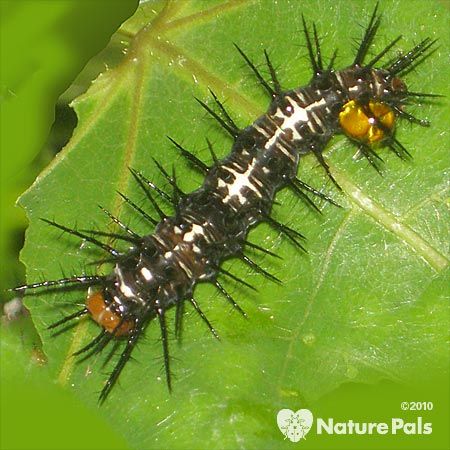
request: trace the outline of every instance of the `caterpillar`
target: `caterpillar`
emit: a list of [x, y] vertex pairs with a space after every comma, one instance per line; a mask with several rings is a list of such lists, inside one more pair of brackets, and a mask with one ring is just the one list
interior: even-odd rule
[[[249, 287], [248, 283], [220, 266], [225, 259], [237, 256], [253, 269], [275, 282], [279, 280], [254, 262], [244, 251], [249, 248], [274, 256], [270, 251], [247, 240], [248, 231], [262, 221], [284, 234], [298, 249], [303, 249], [302, 236], [298, 231], [272, 218], [270, 213], [277, 191], [288, 186], [313, 207], [313, 203], [305, 194], [310, 193], [332, 203], [333, 199], [297, 178], [297, 169], [302, 157], [313, 153], [334, 185], [340, 188], [329, 169], [323, 153], [330, 139], [337, 134], [344, 134], [357, 144], [359, 152], [378, 171], [380, 159], [376, 151], [376, 146], [386, 146], [400, 158], [408, 158], [408, 151], [394, 135], [398, 118], [423, 126], [429, 124], [405, 111], [405, 105], [416, 98], [427, 98], [435, 95], [408, 90], [402, 77], [432, 53], [436, 41], [426, 38], [403, 55], [393, 58], [379, 68], [381, 61], [400, 39], [395, 39], [366, 63], [367, 54], [380, 24], [380, 17], [376, 6], [351, 64], [342, 70], [334, 69], [335, 54], [324, 64], [316, 25], [309, 26], [302, 20], [305, 40], [313, 75], [308, 85], [290, 90], [282, 90], [273, 65], [266, 51], [264, 57], [271, 79], [267, 82], [256, 65], [239, 46], [235, 48], [272, 99], [267, 112], [243, 130], [238, 127], [215, 93], [211, 93], [216, 109], [199, 99], [200, 104], [234, 140], [230, 155], [219, 160], [210, 146], [214, 164], [210, 167], [174, 140], [174, 145], [184, 157], [206, 176], [201, 188], [187, 195], [179, 186], [174, 173], [169, 174], [160, 163], [155, 162], [173, 190], [171, 194], [160, 188], [134, 168], [129, 170], [158, 215], [156, 219], [125, 194], [120, 194], [125, 202], [155, 228], [153, 234], [139, 235], [118, 218], [103, 210], [123, 232], [115, 233], [70, 228], [53, 220], [44, 219], [50, 225], [98, 246], [110, 256], [102, 262], [112, 263], [114, 267], [109, 275], [81, 275], [17, 286], [14, 291], [41, 288], [89, 288], [85, 307], [49, 326], [53, 330], [83, 316], [90, 316], [101, 328], [99, 335], [87, 345], [77, 351], [77, 355], [97, 353], [113, 340], [125, 340], [125, 346], [100, 395], [101, 403], [107, 398], [149, 323], [156, 320], [160, 326], [167, 386], [171, 389], [169, 345], [165, 312], [174, 307], [176, 311], [175, 330], [180, 335], [185, 301], [189, 301], [215, 337], [219, 334], [202, 311], [193, 295], [194, 287], [201, 282], [211, 282], [234, 307], [242, 312], [238, 304], [217, 278], [221, 274]], [[122, 252], [101, 240], [101, 236], [132, 244], [128, 251]], [[175, 215], [167, 216], [156, 201], [155, 195], [174, 204]]]

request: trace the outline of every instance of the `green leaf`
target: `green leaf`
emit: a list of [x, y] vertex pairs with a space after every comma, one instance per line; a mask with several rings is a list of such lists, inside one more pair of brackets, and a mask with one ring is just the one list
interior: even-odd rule
[[[0, 443], [2, 449], [54, 449], [69, 448], [67, 441], [76, 449], [107, 448], [113, 450], [122, 450], [128, 448], [124, 440], [98, 415], [96, 410], [81, 404], [75, 396], [52, 381], [44, 364], [45, 358], [38, 346], [36, 332], [25, 312], [10, 321], [3, 315], [0, 326], [0, 345], [2, 393], [0, 400], [2, 433]], [[79, 433], [78, 429], [83, 429], [83, 434]], [[24, 425], [28, 431], [24, 434]]]
[[[322, 216], [310, 211], [287, 191], [279, 193], [273, 215], [302, 231], [308, 237], [306, 256], [263, 224], [251, 232], [250, 239], [283, 257], [282, 261], [258, 257], [263, 267], [283, 279], [283, 286], [272, 285], [234, 260], [224, 265], [260, 288], [257, 294], [227, 283], [229, 289], [250, 317], [244, 321], [210, 286], [200, 285], [195, 297], [222, 337], [218, 344], [189, 306], [181, 348], [171, 341], [175, 379], [173, 395], [168, 394], [163, 375], [158, 327], [152, 323], [116, 387], [100, 412], [135, 448], [264, 447], [283, 445], [275, 420], [278, 409], [306, 407], [346, 382], [373, 383], [386, 379], [401, 382], [420, 382], [447, 368], [448, 308], [444, 298], [447, 261], [444, 193], [448, 142], [446, 134], [449, 112], [445, 102], [432, 102], [411, 110], [432, 120], [429, 130], [401, 123], [397, 135], [414, 156], [412, 163], [405, 163], [384, 151], [386, 169], [382, 179], [363, 160], [353, 161], [354, 148], [343, 137], [333, 140], [326, 157], [344, 192], [338, 194], [310, 155], [302, 160], [298, 175], [310, 184], [328, 191], [344, 208], [338, 209], [325, 203]], [[374, 7], [373, 1], [353, 3], [324, 0], [294, 1], [191, 1], [160, 3], [144, 3], [119, 32], [132, 41], [122, 65], [103, 73], [85, 94], [72, 103], [80, 121], [70, 142], [21, 199], [30, 221], [22, 259], [28, 268], [28, 280], [61, 278], [61, 271], [79, 273], [100, 257], [98, 251], [42, 223], [40, 216], [81, 228], [110, 227], [97, 206], [101, 204], [142, 233], [153, 232], [120, 201], [116, 189], [144, 203], [126, 167], [140, 168], [150, 178], [162, 183], [151, 158], [159, 160], [168, 170], [174, 164], [183, 189], [193, 190], [202, 180], [166, 140], [168, 134], [208, 161], [206, 136], [221, 156], [228, 154], [231, 142], [195, 103], [194, 96], [205, 100], [211, 87], [243, 127], [265, 111], [268, 100], [231, 44], [236, 41], [255, 61], [263, 62], [262, 49], [268, 49], [285, 88], [307, 84], [310, 77], [299, 16], [315, 21], [323, 37], [325, 55], [331, 55], [336, 43], [339, 47], [338, 67], [347, 65], [354, 51], [353, 38], [358, 38]], [[118, 355], [103, 366], [108, 350], [79, 365], [70, 355], [100, 332], [94, 323], [84, 320], [54, 340], [44, 328], [84, 301], [85, 292], [54, 292], [27, 300], [55, 377], [91, 405]], [[448, 48], [448, 11], [438, 2], [416, 2], [413, 9], [406, 2], [382, 3], [383, 21], [373, 54], [401, 32], [400, 50], [407, 51], [423, 37], [440, 37], [440, 49], [406, 79], [413, 90], [449, 94], [444, 49]]]
[[[54, 155], [56, 141], [60, 143], [61, 135], [55, 140], [56, 133], [52, 133], [52, 139], [46, 140], [55, 118], [55, 102], [88, 60], [105, 46], [111, 34], [134, 9], [133, 0], [126, 2], [119, 0], [98, 0], [94, 2], [58, 2], [18, 2], [5, 0], [0, 3], [0, 36], [1, 48], [0, 81], [1, 122], [0, 205], [0, 257], [4, 262], [0, 284], [0, 302], [10, 297], [4, 290], [25, 277], [24, 269], [18, 258], [18, 250], [22, 244], [26, 223], [25, 212], [14, 205], [18, 195], [22, 193]], [[81, 34], [79, 22], [88, 15]], [[105, 18], [104, 9], [107, 4], [110, 13]], [[97, 17], [102, 17], [102, 23], [98, 23]], [[106, 67], [104, 59], [100, 68]]]

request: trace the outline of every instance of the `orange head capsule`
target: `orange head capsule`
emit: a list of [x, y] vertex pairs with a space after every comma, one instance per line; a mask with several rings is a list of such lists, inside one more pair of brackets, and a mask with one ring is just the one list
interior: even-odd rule
[[344, 105], [339, 115], [339, 123], [344, 133], [350, 138], [369, 145], [382, 141], [390, 136], [395, 124], [395, 115], [390, 106], [384, 103], [376, 101], [371, 101], [366, 105], [360, 105], [356, 100], [351, 100]]
[[96, 322], [107, 331], [114, 334], [116, 336], [123, 336], [128, 334], [132, 330], [133, 326], [132, 321], [126, 320], [121, 323], [121, 317], [109, 307], [106, 303], [102, 292], [98, 291], [90, 294], [86, 302], [86, 306], [93, 320]]

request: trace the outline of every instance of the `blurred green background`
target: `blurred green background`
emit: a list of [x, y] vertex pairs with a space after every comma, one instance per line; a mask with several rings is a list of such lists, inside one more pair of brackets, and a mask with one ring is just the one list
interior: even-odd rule
[[[104, 65], [90, 64], [85, 68], [88, 61], [106, 47], [112, 35], [124, 20], [133, 14], [137, 6], [137, 0], [94, 0], [88, 1], [68, 0], [34, 0], [8, 1], [0, 0], [1, 60], [1, 104], [0, 223], [0, 256], [1, 260], [0, 295], [2, 305], [14, 296], [4, 290], [25, 281], [24, 270], [18, 259], [23, 242], [26, 220], [24, 212], [15, 205], [16, 200], [68, 140], [76, 123], [76, 117], [67, 104], [86, 89]], [[42, 362], [44, 357], [39, 350], [40, 344], [30, 319], [25, 315], [15, 322], [1, 321], [1, 449], [43, 448], [126, 448], [125, 443], [99, 418], [51, 381]], [[124, 44], [119, 41], [111, 44], [101, 58], [109, 65], [114, 65], [121, 57]]]
[[[25, 213], [15, 206], [16, 199], [33, 181], [38, 174], [69, 139], [76, 122], [75, 116], [67, 104], [87, 88], [91, 81], [104, 66], [90, 65], [81, 77], [76, 78], [91, 58], [105, 48], [111, 36], [125, 19], [133, 13], [137, 6], [137, 0], [97, 0], [86, 2], [69, 1], [45, 1], [35, 0], [14, 2], [1, 0], [1, 7], [1, 188], [1, 236], [2, 276], [0, 282], [1, 294], [3, 299], [5, 288], [24, 280], [23, 269], [18, 263], [17, 255], [23, 243], [23, 231], [26, 225]], [[116, 46], [108, 46], [109, 55], [102, 55], [106, 64], [113, 64], [121, 55], [120, 41]]]

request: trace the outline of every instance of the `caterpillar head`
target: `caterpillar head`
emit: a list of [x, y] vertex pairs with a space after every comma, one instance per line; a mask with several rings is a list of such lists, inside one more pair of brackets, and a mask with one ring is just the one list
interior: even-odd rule
[[372, 100], [365, 104], [359, 102], [355, 100], [349, 100], [343, 107], [339, 115], [339, 122], [342, 130], [348, 137], [363, 144], [372, 145], [381, 142], [392, 135], [395, 126], [396, 116], [392, 108], [387, 104], [380, 101]]

